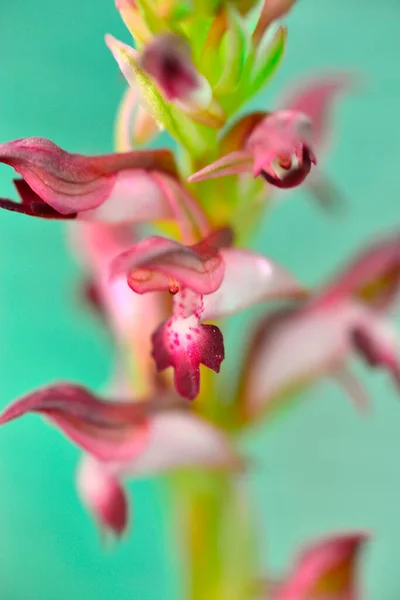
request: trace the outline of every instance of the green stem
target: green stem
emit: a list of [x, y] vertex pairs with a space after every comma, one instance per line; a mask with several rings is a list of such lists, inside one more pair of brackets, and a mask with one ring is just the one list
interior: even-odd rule
[[186, 581], [185, 600], [251, 600], [254, 591], [255, 563], [254, 535], [250, 519], [251, 515], [243, 479], [231, 473], [213, 473], [197, 471], [176, 475], [170, 479], [173, 509], [175, 517], [174, 524], [179, 537]]

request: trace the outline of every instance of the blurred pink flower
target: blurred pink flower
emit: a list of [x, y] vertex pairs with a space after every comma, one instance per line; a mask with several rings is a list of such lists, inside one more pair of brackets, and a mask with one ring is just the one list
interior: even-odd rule
[[231, 150], [226, 155], [189, 177], [189, 182], [194, 182], [217, 177], [250, 172], [256, 177], [261, 175], [268, 183], [279, 188], [290, 188], [301, 184], [309, 175], [312, 164], [316, 164], [317, 160], [314, 152], [323, 150], [329, 135], [329, 115], [335, 98], [350, 86], [350, 78], [343, 76], [333, 75], [298, 85], [291, 95], [282, 101], [280, 109], [271, 113], [258, 113], [244, 117], [233, 128], [227, 135]]
[[272, 600], [360, 600], [361, 596], [356, 578], [356, 564], [361, 550], [368, 539], [367, 534], [358, 532], [333, 536], [311, 544], [303, 550], [292, 572], [282, 584], [278, 586], [272, 596]]
[[368, 248], [346, 269], [322, 290], [311, 295], [310, 299], [298, 306], [288, 307], [269, 314], [259, 327], [250, 348], [249, 357], [244, 371], [242, 400], [246, 414], [253, 416], [272, 407], [273, 401], [320, 375], [329, 374], [336, 377], [356, 395], [355, 399], [362, 400], [361, 389], [347, 368], [348, 356], [355, 352], [371, 366], [385, 368], [392, 376], [397, 386], [400, 386], [400, 369], [398, 355], [398, 346], [394, 329], [384, 317], [384, 313], [393, 305], [400, 284], [400, 235], [390, 236]]
[[38, 389], [24, 396], [6, 408], [0, 417], [0, 426], [31, 412], [39, 413], [55, 425], [74, 443], [91, 457], [84, 460], [78, 474], [78, 490], [85, 503], [104, 527], [118, 534], [122, 533], [127, 524], [127, 510], [125, 494], [121, 482], [127, 478], [196, 466], [208, 469], [240, 469], [243, 461], [236, 453], [227, 435], [212, 424], [188, 411], [182, 401], [174, 397], [160, 396], [153, 399], [136, 401], [103, 400], [82, 386], [70, 383], [58, 383]]

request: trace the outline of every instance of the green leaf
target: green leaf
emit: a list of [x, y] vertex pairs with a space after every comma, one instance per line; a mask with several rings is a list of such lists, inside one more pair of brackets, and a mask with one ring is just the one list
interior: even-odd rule
[[230, 93], [236, 88], [239, 82], [243, 69], [250, 42], [250, 37], [245, 20], [241, 16], [235, 8], [229, 6], [228, 13], [228, 29], [225, 35], [224, 44], [226, 52], [223, 61], [224, 67], [221, 76], [214, 89], [216, 97]]
[[269, 44], [265, 47], [263, 43], [260, 44], [262, 55], [260, 58], [259, 53], [255, 48], [255, 62], [252, 73], [252, 78], [250, 88], [250, 95], [257, 93], [270, 79], [277, 69], [284, 55], [286, 38], [286, 29], [284, 26], [280, 26], [273, 37]]
[[136, 0], [136, 3], [145, 23], [150, 31], [155, 34], [162, 32], [168, 29], [166, 21], [161, 17], [157, 13], [156, 9], [155, 2], [151, 0]]

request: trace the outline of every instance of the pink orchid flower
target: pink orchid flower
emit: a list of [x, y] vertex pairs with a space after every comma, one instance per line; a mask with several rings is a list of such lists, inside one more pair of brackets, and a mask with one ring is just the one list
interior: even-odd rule
[[292, 573], [283, 584], [279, 585], [273, 596], [273, 600], [360, 600], [361, 597], [355, 571], [360, 552], [369, 537], [364, 533], [358, 532], [329, 537], [309, 545], [301, 554]]
[[222, 333], [216, 325], [204, 325], [202, 321], [232, 314], [258, 302], [274, 298], [302, 294], [301, 288], [289, 274], [266, 258], [250, 252], [229, 247], [231, 242], [231, 230], [223, 229], [212, 233], [207, 238], [192, 246], [185, 246], [175, 241], [156, 236], [148, 238], [124, 252], [113, 260], [110, 267], [111, 279], [124, 273], [131, 289], [138, 294], [159, 291], [169, 291], [173, 296], [172, 316], [159, 326], [152, 336], [153, 354], [158, 372], [170, 367], [174, 368], [174, 382], [179, 395], [192, 400], [199, 394], [200, 378], [200, 363], [218, 373], [225, 354]]
[[42, 138], [28, 138], [0, 144], [0, 162], [11, 166], [24, 178], [14, 183], [23, 202], [0, 199], [0, 207], [33, 216], [48, 218], [78, 219], [116, 223], [136, 222], [177, 219], [180, 224], [187, 218], [185, 211], [194, 215], [194, 219], [199, 217], [200, 211], [195, 202], [178, 181], [173, 155], [167, 150], [147, 150], [90, 157], [66, 152], [50, 141]]
[[189, 177], [189, 183], [217, 177], [252, 172], [254, 177], [261, 176], [271, 185], [280, 188], [291, 188], [302, 183], [309, 175], [312, 165], [317, 163], [315, 151], [320, 149], [328, 135], [328, 117], [333, 102], [337, 95], [349, 87], [349, 79], [343, 76], [335, 76], [313, 80], [306, 85], [303, 84], [296, 89], [290, 98], [281, 103], [281, 108], [271, 113], [256, 113], [252, 119], [252, 114], [239, 121], [228, 136], [235, 141], [237, 148], [211, 164]]
[[24, 396], [9, 406], [0, 416], [0, 426], [31, 412], [40, 414], [45, 417], [91, 458], [84, 459], [78, 474], [78, 487], [81, 497], [103, 527], [120, 535], [127, 526], [128, 510], [122, 481], [127, 478], [153, 474], [182, 468], [203, 467], [207, 469], [241, 469], [242, 463], [226, 435], [210, 423], [188, 411], [179, 400], [163, 397], [135, 402], [101, 399], [82, 386], [69, 383], [58, 383], [41, 388]]
[[272, 408], [275, 401], [298, 386], [313, 380], [316, 376], [327, 374], [337, 378], [358, 402], [364, 401], [361, 387], [347, 366], [349, 356], [355, 353], [363, 358], [370, 367], [383, 367], [390, 373], [396, 385], [400, 387], [400, 368], [398, 356], [398, 345], [394, 329], [385, 318], [385, 314], [393, 305], [399, 288], [400, 278], [400, 235], [393, 235], [371, 246], [330, 283], [299, 306], [287, 307], [269, 315], [259, 328], [250, 348], [250, 357], [245, 370], [243, 383], [245, 411], [251, 416]]

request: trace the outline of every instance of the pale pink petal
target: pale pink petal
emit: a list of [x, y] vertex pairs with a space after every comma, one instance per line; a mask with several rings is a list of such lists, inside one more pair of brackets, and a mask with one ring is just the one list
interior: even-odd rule
[[337, 302], [352, 296], [365, 303], [379, 309], [386, 308], [392, 304], [397, 295], [400, 282], [400, 234], [395, 234], [379, 241], [364, 251], [346, 268], [340, 272], [334, 280], [322, 289], [315, 302], [319, 304], [328, 304]]
[[212, 163], [201, 170], [191, 175], [188, 179], [189, 182], [196, 182], [208, 179], [243, 173], [251, 173], [253, 165], [253, 158], [251, 152], [241, 151], [237, 151], [229, 154]]
[[298, 297], [304, 295], [305, 291], [295, 279], [284, 269], [268, 258], [250, 251], [236, 248], [224, 248], [219, 251], [225, 263], [225, 272], [223, 281], [219, 289], [203, 298], [203, 309], [202, 316], [203, 320], [214, 319], [233, 314], [258, 303], [270, 300], [287, 299], [291, 297]]
[[216, 290], [221, 284], [224, 273], [224, 264], [214, 244], [208, 244], [206, 240], [199, 244], [189, 247], [172, 240], [156, 236], [153, 236], [144, 240], [116, 257], [110, 264], [110, 274], [112, 278], [125, 274], [127, 276], [130, 287], [137, 293], [143, 293], [159, 290], [168, 290], [173, 294], [177, 293], [181, 286], [188, 288], [200, 294], [207, 294]]
[[46, 417], [53, 423], [72, 441], [80, 447], [102, 461], [130, 458], [142, 450], [147, 441], [149, 414], [155, 410], [155, 402], [108, 402], [100, 399], [82, 386], [66, 383], [60, 383], [41, 388], [26, 395], [6, 408], [0, 417], [0, 425], [7, 423], [30, 412], [36, 412]]
[[115, 179], [114, 185], [107, 199], [95, 209], [78, 212], [78, 218], [87, 221], [96, 221], [108, 223], [136, 223], [160, 220], [170, 220], [175, 217], [174, 210], [154, 175], [143, 170], [136, 169], [120, 171]]
[[356, 578], [356, 564], [360, 551], [369, 537], [364, 533], [358, 532], [340, 535], [322, 540], [309, 546], [300, 556], [293, 572], [282, 586], [280, 586], [273, 596], [273, 600], [361, 600]]
[[300, 310], [286, 309], [270, 314], [257, 330], [257, 334], [251, 347], [245, 374], [245, 385], [244, 400], [248, 414], [253, 415], [267, 411], [274, 400], [321, 375], [328, 373], [352, 351], [350, 332], [364, 319], [364, 313], [361, 307], [350, 304], [338, 307], [334, 310], [314, 310], [306, 309]]
[[230, 439], [224, 432], [205, 420], [188, 411], [172, 410], [157, 414], [150, 421], [148, 443], [141, 453], [131, 461], [116, 461], [109, 465], [109, 469], [118, 477], [128, 478], [143, 475], [145, 476], [183, 468], [203, 467], [209, 469], [233, 469], [242, 467], [242, 461], [238, 456]]
[[251, 346], [250, 355], [245, 372], [245, 388], [244, 400], [248, 413], [252, 415], [268, 410], [274, 401], [318, 377], [334, 373], [354, 351], [372, 367], [382, 367], [390, 373], [396, 385], [400, 388], [400, 371], [398, 346], [394, 330], [373, 312], [363, 305], [348, 301], [331, 305], [321, 305], [311, 302], [302, 309], [285, 309], [271, 314], [259, 328]]
[[355, 78], [345, 74], [335, 74], [333, 73], [313, 80], [303, 81], [297, 84], [296, 88], [290, 91], [280, 105], [281, 107], [306, 114], [311, 120], [313, 124], [312, 137], [312, 141], [319, 152], [326, 150], [331, 129], [330, 119], [334, 104], [339, 97], [353, 88], [355, 83]]
[[82, 502], [98, 523], [102, 529], [119, 537], [125, 532], [128, 525], [129, 515], [129, 505], [125, 490], [115, 477], [115, 476], [108, 472], [106, 466], [89, 455], [84, 455], [80, 462], [77, 474], [77, 489]]

